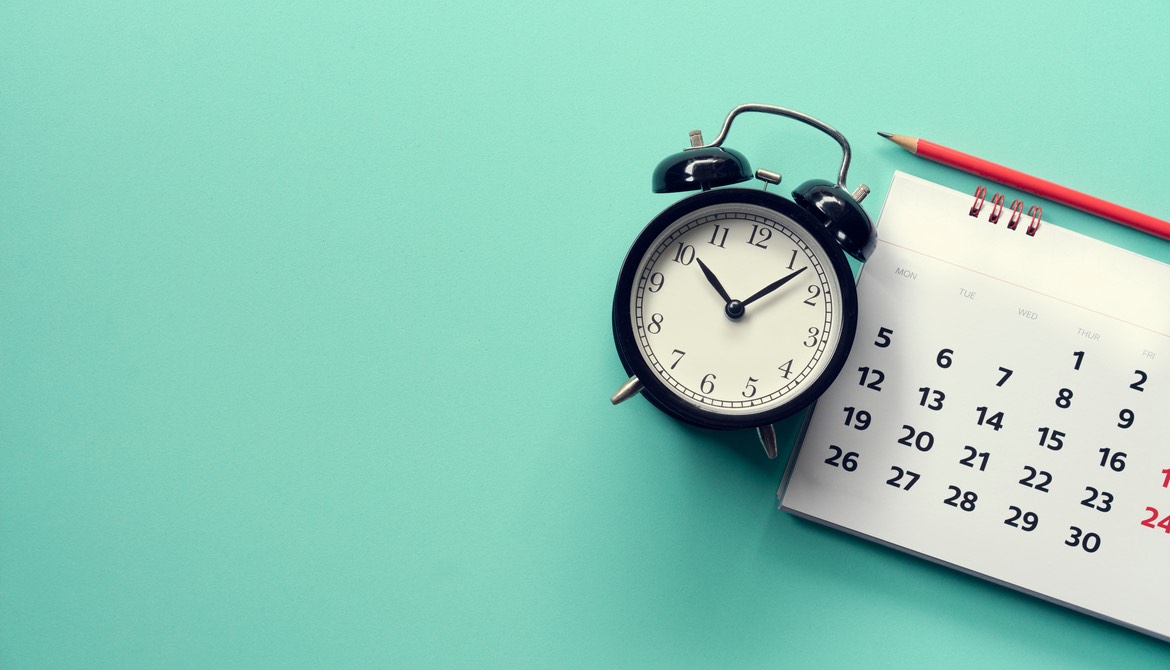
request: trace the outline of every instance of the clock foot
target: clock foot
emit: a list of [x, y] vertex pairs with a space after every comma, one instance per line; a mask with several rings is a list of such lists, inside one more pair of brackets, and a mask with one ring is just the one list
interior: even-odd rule
[[758, 427], [759, 438], [766, 453], [770, 459], [776, 459], [778, 455], [777, 442], [777, 437], [773, 425], [769, 424]]
[[631, 376], [611, 397], [611, 403], [616, 405], [636, 395], [642, 390], [643, 386], [639, 379], [635, 376]]

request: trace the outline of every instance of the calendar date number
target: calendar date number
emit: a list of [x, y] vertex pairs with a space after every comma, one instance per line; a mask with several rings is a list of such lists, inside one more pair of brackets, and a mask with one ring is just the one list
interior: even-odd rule
[[1026, 465], [1023, 467], [1027, 475], [1017, 482], [1024, 486], [1046, 493], [1050, 491], [1049, 486], [1052, 482], [1053, 478], [1049, 472]]
[[836, 445], [830, 445], [829, 449], [832, 455], [824, 461], [826, 464], [843, 469], [848, 472], [853, 472], [857, 470], [859, 454], [856, 452], [846, 451]]
[[1098, 450], [1102, 455], [1099, 463], [1100, 467], [1106, 467], [1115, 472], [1122, 472], [1125, 468], [1125, 460], [1127, 456], [1127, 452], [1117, 452], [1107, 447]]
[[1097, 533], [1091, 532], [1087, 532], [1076, 526], [1070, 526], [1069, 529], [1071, 534], [1064, 544], [1071, 547], [1078, 547], [1089, 553], [1094, 553], [1101, 547], [1101, 537]]
[[1099, 490], [1091, 486], [1085, 486], [1086, 497], [1080, 501], [1080, 505], [1102, 512], [1109, 512], [1112, 508], [1112, 504], [1114, 500], [1113, 494], [1107, 491]]
[[920, 477], [919, 473], [910, 471], [897, 466], [892, 466], [890, 470], [894, 475], [886, 480], [886, 484], [903, 490], [908, 491], [916, 484]]
[[982, 426], [984, 425], [992, 427], [996, 432], [1003, 428], [1004, 412], [995, 412], [985, 406], [976, 407], [977, 417], [976, 424]]
[[1146, 507], [1145, 510], [1150, 515], [1141, 521], [1141, 525], [1153, 529], [1162, 529], [1165, 533], [1170, 534], [1170, 514], [1158, 520], [1161, 514], [1155, 507]]
[[934, 445], [934, 438], [933, 434], [927, 431], [917, 431], [914, 427], [904, 424], [901, 430], [906, 431], [904, 435], [898, 439], [898, 443], [907, 446], [911, 446], [922, 452], [930, 451]]
[[966, 512], [970, 512], [974, 510], [979, 496], [974, 491], [964, 491], [956, 486], [952, 485], [947, 487], [951, 494], [943, 502], [949, 506], [956, 507]]
[[[880, 369], [864, 364], [857, 367], [854, 381], [863, 393], [901, 393], [892, 376]], [[898, 444], [918, 452], [921, 459], [934, 449], [936, 438], [931, 431], [903, 423], [895, 438]], [[1024, 533], [1033, 533], [1040, 525], [1040, 514], [1030, 510], [1027, 501], [1009, 506], [1000, 518], [1003, 524]], [[1083, 485], [1083, 492], [1075, 498], [1080, 506], [1106, 515], [1120, 505], [1114, 493], [1100, 487]], [[1049, 494], [1058, 478], [1046, 469], [1025, 464], [1016, 479], [1020, 486], [1040, 494]], [[1105, 478], [1127, 471], [1129, 451], [1098, 444], [1096, 463]], [[1102, 534], [1072, 524], [1065, 535], [1064, 545], [1091, 554], [1097, 553], [1103, 546]], [[931, 412], [945, 412], [954, 400], [946, 392], [932, 385], [917, 386], [912, 402]], [[1057, 427], [1033, 424], [1035, 444], [1049, 453], [1065, 451], [1070, 435]], [[974, 512], [979, 504], [979, 494], [960, 485], [949, 485], [942, 501], [945, 505], [967, 513]], [[924, 475], [905, 466], [889, 465], [884, 484], [902, 491], [911, 491]], [[1143, 528], [1170, 535], [1170, 503], [1157, 508], [1149, 505], [1138, 519]], [[1005, 424], [1005, 412], [993, 402], [974, 407], [974, 424], [1000, 432]], [[1075, 412], [1082, 409], [1083, 402], [1072, 386], [1057, 386], [1046, 399], [1049, 407]], [[954, 458], [969, 472], [987, 472], [992, 453], [967, 445]], [[859, 469], [860, 455], [831, 444], [826, 464], [851, 473]], [[869, 410], [849, 406], [842, 408], [845, 427], [858, 431], [866, 431], [874, 425], [874, 416]], [[950, 370], [965, 360], [954, 348], [930, 349], [937, 370]], [[1122, 431], [1130, 430], [1138, 420], [1138, 413], [1126, 403], [1112, 409], [1112, 424]], [[988, 385], [1000, 388], [1015, 382], [1013, 366], [988, 367]], [[1123, 384], [1136, 393], [1146, 393], [1150, 376], [1146, 371], [1136, 369]], [[897, 344], [893, 328], [880, 327], [872, 344], [880, 350]], [[1093, 364], [1084, 351], [1074, 351], [1070, 365], [1075, 372]], [[1159, 484], [1164, 489], [1170, 489], [1170, 467], [1161, 470]]]
[[1036, 529], [1039, 523], [1039, 516], [1034, 512], [1024, 511], [1019, 507], [1013, 505], [1008, 507], [1011, 513], [1004, 523], [1006, 525], [1018, 528], [1025, 532], [1030, 532]]

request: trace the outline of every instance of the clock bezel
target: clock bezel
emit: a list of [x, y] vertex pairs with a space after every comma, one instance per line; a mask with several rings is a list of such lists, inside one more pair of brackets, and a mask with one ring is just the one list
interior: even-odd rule
[[[726, 430], [758, 427], [776, 422], [803, 410], [825, 391], [840, 372], [851, 350], [855, 338], [857, 321], [857, 293], [852, 271], [844, 252], [830, 233], [811, 215], [794, 202], [776, 194], [760, 190], [740, 188], [723, 188], [697, 193], [672, 204], [651, 220], [634, 241], [623, 262], [614, 295], [612, 317], [615, 344], [622, 364], [628, 374], [637, 377], [642, 384], [642, 394], [654, 405], [674, 418], [699, 427]], [[837, 277], [840, 288], [841, 320], [838, 344], [821, 374], [804, 388], [773, 407], [759, 412], [729, 414], [703, 409], [681, 398], [674, 389], [660, 380], [642, 356], [630, 317], [632, 292], [640, 265], [657, 237], [671, 224], [701, 208], [728, 203], [742, 203], [769, 209], [799, 226], [818, 242], [827, 255], [828, 264]]]

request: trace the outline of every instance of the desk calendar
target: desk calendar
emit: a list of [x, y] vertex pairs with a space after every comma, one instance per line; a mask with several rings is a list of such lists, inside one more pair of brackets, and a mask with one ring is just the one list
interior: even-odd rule
[[1170, 272], [1167, 266], [1022, 214], [1023, 205], [1005, 207], [1001, 198], [965, 194], [897, 172], [878, 224], [879, 245], [858, 282], [861, 312], [855, 345], [839, 378], [817, 404], [780, 488], [782, 509], [1170, 641], [1170, 609], [1161, 598], [1170, 591]]

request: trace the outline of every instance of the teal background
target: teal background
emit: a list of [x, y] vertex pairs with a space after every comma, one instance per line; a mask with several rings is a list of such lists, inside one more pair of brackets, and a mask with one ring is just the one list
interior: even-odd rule
[[[609, 304], [620, 261], [641, 227], [675, 198], [649, 192], [650, 169], [700, 127], [711, 139], [734, 104], [765, 101], [822, 117], [853, 141], [851, 181], [874, 188], [865, 206], [876, 217], [895, 168], [970, 192], [980, 180], [916, 159], [875, 135], [876, 130], [921, 135], [1165, 218], [1168, 214], [1169, 4], [1155, 2], [811, 3], [518, 3], [288, 2], [16, 2], [0, 5], [0, 666], [7, 668], [910, 667], [1167, 668], [1168, 644], [777, 512], [774, 495], [785, 461], [767, 461], [751, 434], [706, 432], [675, 424], [640, 398], [614, 408], [607, 399], [624, 378], [610, 339]], [[756, 115], [738, 120], [728, 143], [793, 184], [834, 174], [840, 155], [834, 142], [803, 125]], [[1049, 221], [1169, 262], [1170, 244], [1047, 202]], [[786, 454], [799, 422], [778, 425]], [[1150, 593], [1150, 607], [1166, 607], [1166, 594]]]

